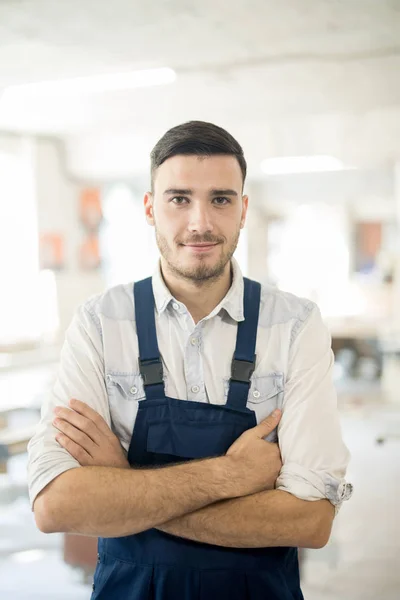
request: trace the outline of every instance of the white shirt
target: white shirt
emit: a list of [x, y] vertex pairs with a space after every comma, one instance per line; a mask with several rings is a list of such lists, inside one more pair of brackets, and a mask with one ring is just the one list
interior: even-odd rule
[[[257, 358], [248, 398], [247, 407], [255, 411], [258, 423], [276, 408], [282, 408], [283, 414], [277, 431], [283, 465], [275, 486], [305, 500], [329, 499], [336, 507], [351, 495], [351, 486], [343, 481], [350, 456], [341, 436], [336, 394], [332, 380], [333, 357], [330, 336], [314, 303], [266, 286], [262, 286], [256, 349]], [[70, 398], [76, 398], [86, 403], [103, 416], [127, 451], [132, 436], [139, 402], [145, 401], [143, 382], [139, 373], [138, 351], [132, 283], [116, 286], [99, 295], [91, 297], [78, 309], [68, 330], [61, 354], [58, 376], [53, 389], [43, 404], [40, 424], [28, 447], [29, 456], [28, 475], [31, 504], [39, 492], [51, 481], [66, 470], [81, 466], [55, 440], [56, 430], [52, 424], [54, 406], [67, 406]], [[233, 260], [233, 278], [231, 287], [224, 299], [209, 315], [196, 324], [184, 305], [173, 297], [164, 282], [158, 266], [153, 276], [156, 326], [159, 348], [163, 363], [166, 395], [183, 400], [225, 405], [229, 384], [231, 363], [236, 343], [237, 323], [243, 320], [243, 278], [237, 263]], [[269, 436], [268, 440], [276, 441], [276, 433]]]

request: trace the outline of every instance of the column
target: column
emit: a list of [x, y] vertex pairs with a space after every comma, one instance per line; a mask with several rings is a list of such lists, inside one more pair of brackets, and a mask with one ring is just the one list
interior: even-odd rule
[[248, 277], [263, 283], [267, 282], [267, 277], [268, 233], [268, 219], [266, 205], [264, 198], [266, 193], [265, 186], [261, 183], [254, 182], [247, 187], [247, 191], [249, 198], [249, 207], [247, 217], [247, 251]]

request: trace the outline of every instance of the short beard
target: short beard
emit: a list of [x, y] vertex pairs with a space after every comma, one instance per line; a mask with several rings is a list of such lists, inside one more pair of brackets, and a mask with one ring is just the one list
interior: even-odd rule
[[[171, 250], [165, 238], [158, 230], [155, 226], [156, 241], [161, 255], [167, 264], [170, 272], [180, 279], [192, 282], [199, 287], [203, 287], [212, 283], [220, 279], [225, 271], [226, 265], [230, 262], [238, 244], [240, 233], [239, 228], [235, 236], [226, 252], [225, 252], [215, 266], [210, 266], [205, 263], [200, 263], [197, 267], [190, 269], [173, 262], [171, 258]], [[203, 238], [203, 241], [212, 241], [208, 240]]]

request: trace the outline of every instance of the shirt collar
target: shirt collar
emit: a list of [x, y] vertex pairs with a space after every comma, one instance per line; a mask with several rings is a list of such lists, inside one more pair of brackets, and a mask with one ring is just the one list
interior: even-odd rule
[[[242, 273], [236, 259], [232, 258], [231, 262], [233, 278], [231, 286], [226, 295], [219, 304], [205, 319], [209, 319], [218, 314], [224, 308], [231, 318], [238, 322], [244, 320], [243, 301], [243, 296], [244, 286]], [[159, 314], [164, 312], [171, 302], [177, 302], [166, 285], [162, 276], [161, 271], [160, 260], [152, 276], [152, 283], [155, 302], [156, 307]]]

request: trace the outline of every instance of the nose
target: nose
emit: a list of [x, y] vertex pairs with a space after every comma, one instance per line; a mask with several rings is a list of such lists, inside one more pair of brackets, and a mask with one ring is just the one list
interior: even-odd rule
[[196, 233], [200, 235], [213, 231], [213, 227], [212, 220], [210, 212], [210, 207], [201, 203], [193, 203], [190, 212], [190, 217], [188, 226], [188, 230], [192, 233]]

